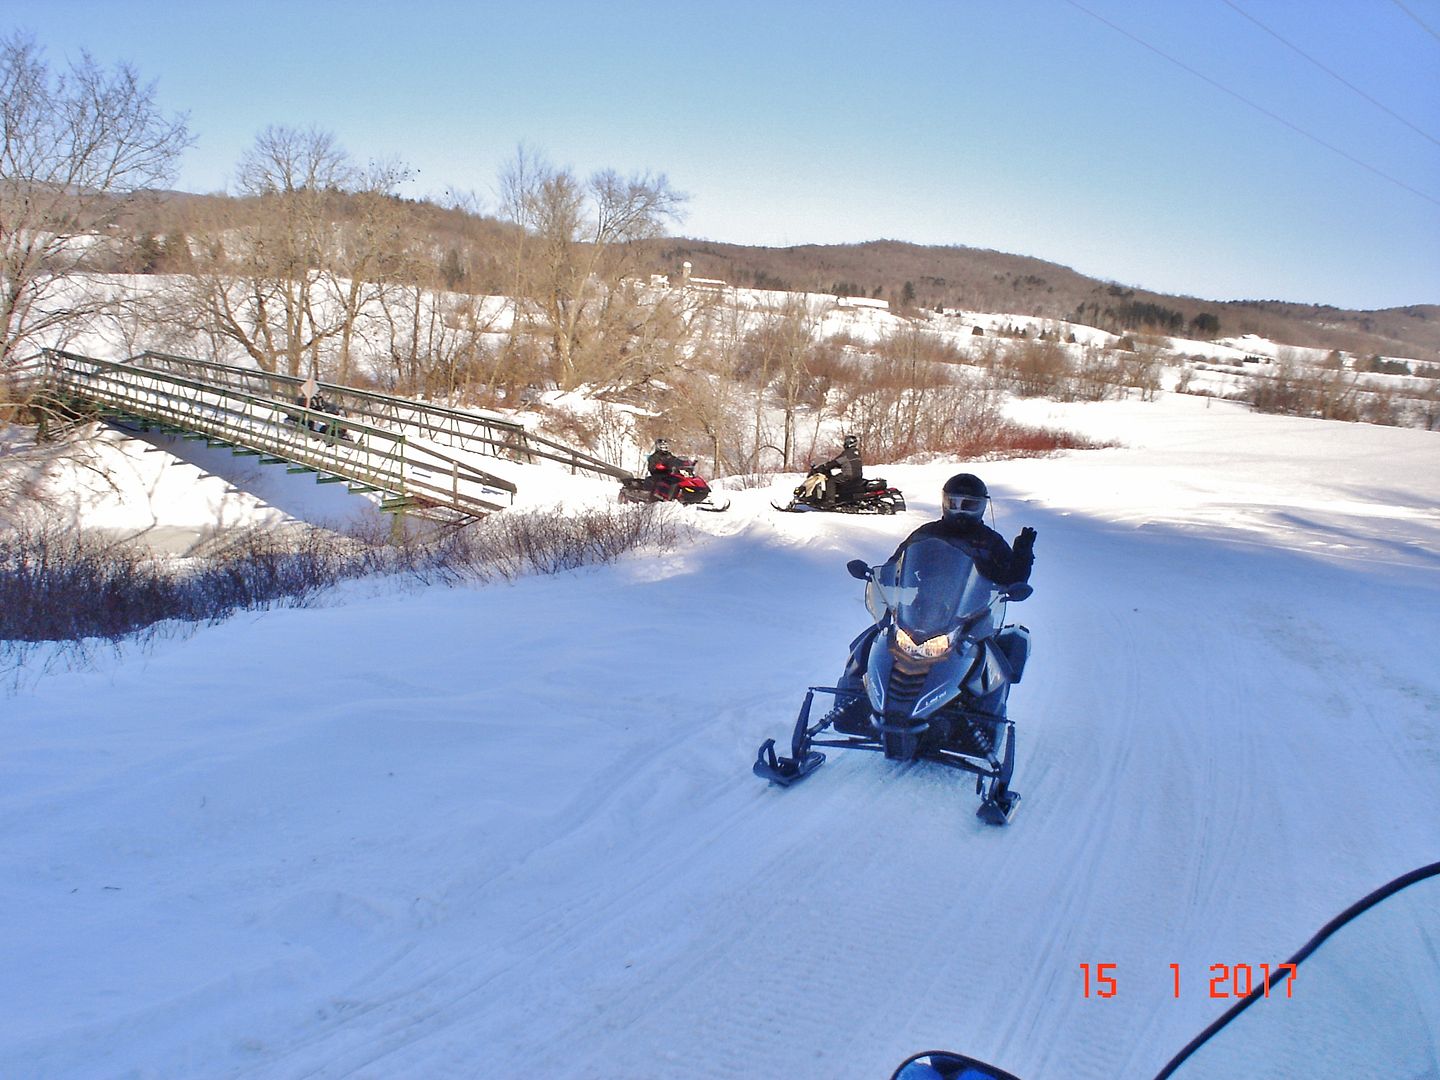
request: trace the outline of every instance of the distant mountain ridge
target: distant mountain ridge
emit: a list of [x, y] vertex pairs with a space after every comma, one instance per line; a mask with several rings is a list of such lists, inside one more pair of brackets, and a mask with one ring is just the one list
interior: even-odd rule
[[738, 286], [882, 297], [898, 307], [951, 308], [1018, 314], [1077, 321], [1115, 331], [1192, 334], [1198, 319], [1201, 336], [1228, 337], [1252, 334], [1299, 346], [1440, 361], [1440, 303], [1369, 311], [1273, 300], [1217, 301], [1161, 293], [1086, 276], [1066, 266], [1033, 257], [962, 246], [928, 246], [886, 239], [845, 245], [801, 245], [783, 248], [746, 246], [683, 238], [670, 238], [650, 242], [663, 271], [677, 276], [687, 260], [696, 276], [722, 279]]

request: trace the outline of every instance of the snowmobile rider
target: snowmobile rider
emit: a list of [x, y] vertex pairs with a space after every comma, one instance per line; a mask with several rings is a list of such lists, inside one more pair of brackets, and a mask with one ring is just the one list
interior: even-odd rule
[[[295, 399], [295, 405], [307, 410], [310, 406], [310, 396], [302, 389]], [[285, 415], [287, 420], [291, 423], [297, 426], [308, 426], [301, 414], [287, 411]]]
[[[323, 395], [317, 391], [307, 396], [302, 393], [301, 397], [305, 399], [303, 403], [305, 407], [313, 411], [324, 411], [327, 406], [327, 402]], [[325, 423], [311, 416], [306, 422], [306, 426], [311, 431], [322, 435], [325, 430]]]
[[1033, 565], [1033, 547], [1037, 534], [1032, 527], [1023, 527], [1011, 548], [1001, 535], [986, 525], [983, 518], [990, 501], [986, 485], [974, 474], [962, 473], [951, 477], [942, 488], [941, 519], [918, 526], [899, 546], [888, 561], [893, 564], [911, 544], [927, 537], [937, 537], [960, 549], [973, 559], [980, 572], [997, 585], [1003, 586], [1027, 582]]
[[[326, 398], [323, 394], [316, 392], [309, 397], [308, 407], [313, 411], [325, 413], [335, 417], [341, 416], [342, 412], [338, 405]], [[311, 418], [307, 425], [311, 431], [321, 435], [337, 435], [348, 440], [348, 434], [339, 425], [332, 421], [319, 420]]]
[[[346, 414], [337, 403], [317, 395], [313, 407], [338, 419]], [[349, 432], [337, 422], [333, 420], [320, 425], [320, 432], [335, 435], [347, 441], [352, 441]]]
[[[838, 497], [851, 498], [863, 489], [863, 464], [859, 448], [859, 438], [855, 434], [844, 435], [842, 451], [835, 457], [821, 464], [813, 466], [804, 484], [806, 498], [814, 500], [818, 497], [828, 506], [833, 506]], [[823, 494], [819, 491], [823, 485]]]
[[654, 448], [646, 461], [651, 490], [661, 500], [673, 500], [681, 478], [681, 472], [689, 463], [671, 452], [669, 440], [665, 438], [656, 438]]

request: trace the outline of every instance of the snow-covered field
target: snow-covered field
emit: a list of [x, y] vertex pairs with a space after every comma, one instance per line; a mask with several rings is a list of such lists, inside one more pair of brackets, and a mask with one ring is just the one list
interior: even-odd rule
[[[962, 463], [871, 468], [904, 489], [913, 511], [898, 519], [776, 514], [766, 490], [738, 491], [728, 515], [693, 515], [694, 542], [606, 567], [469, 589], [369, 581], [341, 587], [319, 607], [262, 612], [97, 659], [93, 669], [31, 677], [0, 708], [0, 1077], [883, 1077], [910, 1052], [943, 1045], [985, 1058], [1030, 1080], [1147, 1077], [1226, 1005], [1204, 993], [1209, 965], [1275, 962], [1369, 888], [1440, 853], [1440, 433], [1253, 415], [1238, 406], [1171, 394], [1154, 404], [1024, 405], [1022, 417], [1120, 441], [1120, 448], [973, 466], [992, 486], [1002, 533], [1038, 528], [1034, 597], [1010, 612], [1034, 632], [1035, 653], [1010, 706], [1019, 731], [1019, 815], [1003, 830], [979, 823], [973, 787], [953, 772], [839, 753], [793, 790], [765, 787], [749, 771], [759, 741], [787, 735], [806, 685], [830, 683], [867, 616], [845, 560], [878, 561], [936, 509], [939, 484]], [[1080, 964], [1116, 964], [1117, 996], [1085, 998]]]

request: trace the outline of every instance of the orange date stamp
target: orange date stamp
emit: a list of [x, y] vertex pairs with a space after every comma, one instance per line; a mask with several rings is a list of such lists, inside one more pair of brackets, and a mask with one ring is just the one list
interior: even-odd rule
[[[1239, 963], [1235, 964], [1216, 963], [1208, 966], [1208, 979], [1201, 978], [1201, 982], [1208, 985], [1208, 997], [1212, 999], [1242, 999], [1256, 993], [1267, 998], [1274, 996], [1293, 997], [1296, 966], [1290, 963], [1276, 965]], [[1113, 963], [1081, 963], [1079, 967], [1082, 975], [1082, 997], [1088, 998], [1112, 999], [1119, 995], [1119, 980], [1118, 965]], [[1182, 984], [1181, 965], [1172, 962], [1168, 967], [1171, 974], [1172, 997], [1181, 998]]]

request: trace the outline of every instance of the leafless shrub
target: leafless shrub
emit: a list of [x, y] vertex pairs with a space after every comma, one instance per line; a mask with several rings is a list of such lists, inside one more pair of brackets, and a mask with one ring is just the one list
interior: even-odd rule
[[426, 580], [500, 579], [509, 580], [532, 573], [557, 573], [588, 565], [610, 563], [628, 552], [642, 548], [666, 549], [675, 545], [680, 530], [668, 516], [650, 507], [612, 507], [592, 508], [578, 514], [559, 508], [530, 511], [512, 511], [492, 516], [479, 523], [449, 535], [429, 546], [417, 561], [413, 572]]
[[965, 432], [982, 431], [994, 426], [999, 417], [998, 400], [992, 388], [978, 383], [952, 383], [919, 388], [893, 384], [882, 380], [879, 385], [855, 397], [846, 411], [847, 426], [858, 433], [867, 458], [874, 460], [897, 460], [925, 452], [947, 452], [966, 438]]
[[1422, 427], [1426, 430], [1440, 430], [1440, 383], [1431, 381], [1419, 392], [1408, 399], [1406, 406], [1409, 422], [1415, 426]]
[[245, 531], [211, 553], [187, 582], [212, 607], [223, 612], [262, 606], [279, 598], [292, 605], [303, 606], [324, 590], [343, 580], [356, 578], [386, 568], [383, 549], [361, 544], [322, 529], [307, 529], [279, 531], [255, 529]]
[[95, 636], [118, 637], [140, 625], [130, 616], [128, 598], [147, 604], [162, 586], [159, 577], [137, 554], [109, 548], [93, 540], [56, 529], [23, 527], [0, 534], [0, 639], [27, 641], [60, 640]]
[[1162, 338], [1141, 335], [1137, 340], [1134, 351], [1121, 358], [1124, 387], [1139, 390], [1142, 401], [1153, 401], [1158, 397], [1161, 388], [1160, 377], [1164, 358], [1167, 354], [1167, 342]]
[[970, 364], [974, 362], [971, 355], [948, 338], [921, 329], [912, 323], [890, 333], [876, 344], [875, 350], [881, 357], [922, 364]]
[[651, 438], [672, 434], [667, 430], [657, 430], [652, 433], [649, 427], [637, 428], [635, 412], [601, 400], [594, 409], [583, 413], [561, 406], [545, 406], [541, 408], [543, 431], [563, 443], [581, 448], [609, 462], [623, 462], [639, 436]]
[[1067, 449], [1098, 449], [1118, 445], [1112, 442], [1096, 441], [1076, 433], [1054, 428], [1033, 426], [1002, 418], [991, 426], [974, 428], [960, 433], [961, 438], [948, 450], [951, 455], [972, 460], [1020, 457], [1045, 457]]
[[725, 485], [728, 490], [746, 490], [771, 487], [779, 473], [775, 472], [754, 472], [725, 477]]
[[364, 553], [342, 547], [338, 538], [315, 529], [286, 539], [260, 533], [248, 534], [187, 570], [156, 559], [142, 549], [50, 523], [24, 522], [0, 534], [0, 641], [59, 641], [98, 638], [114, 641], [166, 620], [213, 623], [241, 609], [264, 607], [276, 601], [298, 606], [337, 581], [367, 573], [373, 567]]
[[1400, 426], [1405, 420], [1406, 410], [1392, 389], [1386, 388], [1361, 394], [1357, 402], [1357, 418], [1360, 422], [1386, 426]]
[[1000, 355], [999, 375], [1008, 387], [1021, 397], [1052, 397], [1062, 401], [1070, 398], [1069, 382], [1072, 372], [1069, 356], [1062, 345], [1053, 341], [1026, 341], [1003, 351]]
[[1357, 386], [1358, 375], [1339, 369], [1329, 369], [1316, 372], [1302, 368], [1291, 350], [1282, 350], [1270, 376], [1252, 378], [1249, 389], [1248, 401], [1257, 411], [1351, 421], [1361, 420]]
[[1075, 364], [1070, 382], [1071, 400], [1090, 401], [1103, 401], [1119, 395], [1118, 388], [1125, 383], [1125, 372], [1116, 352], [1092, 346], [1085, 348], [1079, 361]]
[[574, 513], [561, 509], [497, 514], [474, 526], [434, 539], [391, 546], [316, 529], [244, 532], [188, 567], [157, 560], [142, 549], [49, 524], [25, 524], [0, 533], [0, 651], [13, 661], [19, 644], [39, 642], [120, 641], [168, 620], [212, 624], [238, 611], [278, 605], [303, 606], [340, 581], [381, 573], [407, 574], [422, 581], [509, 580], [532, 573], [555, 573], [597, 563], [608, 563], [637, 548], [674, 546], [680, 531], [672, 519], [647, 507], [609, 507]]

